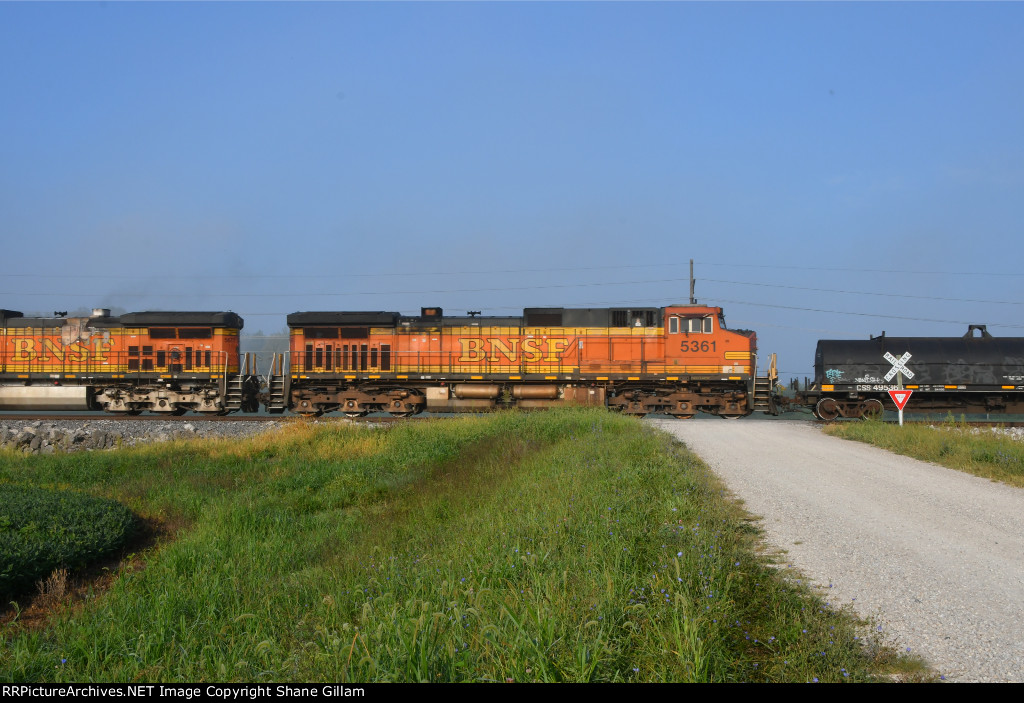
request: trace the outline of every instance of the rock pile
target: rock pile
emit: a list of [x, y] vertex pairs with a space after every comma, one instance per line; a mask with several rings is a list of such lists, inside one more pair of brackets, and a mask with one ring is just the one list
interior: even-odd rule
[[216, 437], [245, 437], [281, 427], [283, 423], [279, 420], [243, 422], [222, 422], [203, 420], [184, 422], [170, 422], [96, 419], [84, 419], [80, 421], [56, 421], [6, 422], [0, 416], [0, 447], [35, 454], [50, 454], [55, 452], [92, 451], [176, 439]]

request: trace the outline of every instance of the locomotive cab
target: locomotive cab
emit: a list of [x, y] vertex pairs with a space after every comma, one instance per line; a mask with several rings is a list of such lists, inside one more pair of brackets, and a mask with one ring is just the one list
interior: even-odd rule
[[756, 335], [752, 332], [727, 330], [721, 308], [707, 306], [689, 305], [665, 307], [665, 355], [667, 368], [681, 367], [691, 373], [715, 375], [721, 380], [749, 380], [754, 376], [756, 357]]

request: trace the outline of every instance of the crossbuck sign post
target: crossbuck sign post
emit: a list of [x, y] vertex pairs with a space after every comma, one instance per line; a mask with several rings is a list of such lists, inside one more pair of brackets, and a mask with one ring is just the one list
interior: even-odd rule
[[909, 352], [905, 352], [900, 358], [896, 357], [887, 351], [884, 355], [884, 359], [894, 366], [885, 376], [885, 381], [890, 381], [895, 375], [897, 379], [898, 390], [891, 390], [889, 393], [893, 401], [897, 406], [899, 413], [899, 425], [903, 426], [903, 410], [913, 391], [908, 391], [903, 389], [903, 374], [909, 379], [913, 379], [914, 374], [910, 369], [906, 367], [906, 363], [912, 356]]

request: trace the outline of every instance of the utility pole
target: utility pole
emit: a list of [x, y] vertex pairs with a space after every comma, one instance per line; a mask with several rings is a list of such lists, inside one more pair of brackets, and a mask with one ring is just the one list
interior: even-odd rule
[[693, 259], [690, 259], [690, 299], [689, 301], [691, 305], [696, 305], [695, 292], [694, 265]]

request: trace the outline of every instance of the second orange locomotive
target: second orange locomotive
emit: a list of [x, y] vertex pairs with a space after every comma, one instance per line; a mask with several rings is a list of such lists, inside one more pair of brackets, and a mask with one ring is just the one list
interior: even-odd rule
[[527, 308], [517, 317], [445, 316], [440, 308], [422, 308], [420, 316], [404, 316], [396, 312], [300, 312], [289, 315], [290, 345], [288, 364], [278, 357], [271, 374], [268, 408], [314, 414], [338, 410], [352, 417], [382, 410], [401, 417], [427, 410], [441, 412], [484, 410], [501, 407], [548, 407], [567, 404], [598, 405], [637, 415], [658, 412], [688, 419], [700, 411], [728, 418], [742, 417], [756, 410], [771, 411], [776, 372], [772, 363], [762, 378], [757, 376], [756, 334], [726, 329], [722, 308], [697, 305], [674, 305], [661, 308]]

